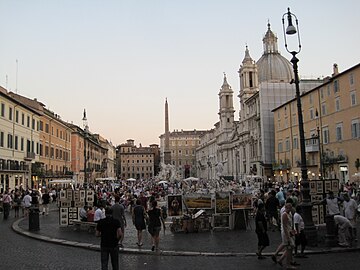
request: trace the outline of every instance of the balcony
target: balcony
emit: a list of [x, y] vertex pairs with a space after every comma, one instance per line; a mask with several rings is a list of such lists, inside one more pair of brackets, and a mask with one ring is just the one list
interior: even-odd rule
[[26, 157], [25, 155], [24, 160], [31, 161], [34, 159], [35, 159], [35, 153], [33, 152], [26, 152]]
[[316, 137], [308, 138], [310, 139], [305, 139], [305, 151], [306, 153], [317, 152], [319, 151], [319, 141], [317, 135]]

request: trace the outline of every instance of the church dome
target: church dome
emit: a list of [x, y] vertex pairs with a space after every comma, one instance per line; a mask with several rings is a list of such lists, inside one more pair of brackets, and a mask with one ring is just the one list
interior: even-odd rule
[[260, 59], [256, 62], [258, 69], [258, 77], [259, 83], [264, 82], [290, 82], [293, 78], [293, 69], [291, 64], [286, 58], [282, 56], [278, 50], [277, 42], [277, 38], [270, 28], [270, 24], [268, 24], [268, 30], [263, 39], [264, 52]]

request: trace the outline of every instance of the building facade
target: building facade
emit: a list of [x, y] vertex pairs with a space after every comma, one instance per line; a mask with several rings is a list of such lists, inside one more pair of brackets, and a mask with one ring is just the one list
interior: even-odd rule
[[[301, 95], [301, 100], [303, 113], [307, 164], [309, 179], [317, 179], [322, 176], [326, 178], [337, 178], [343, 184], [351, 180], [351, 176], [358, 172], [360, 164], [356, 165], [359, 158], [360, 136], [360, 97], [359, 93], [360, 81], [360, 64], [358, 64], [339, 74], [337, 65], [334, 65], [333, 76], [325, 78], [324, 83]], [[278, 179], [283, 181], [294, 180], [299, 180], [301, 175], [300, 164], [300, 148], [296, 99], [293, 99], [274, 109], [275, 143], [276, 168], [274, 173]]]
[[149, 147], [144, 147], [140, 144], [139, 148], [134, 144], [134, 140], [130, 139], [125, 143], [120, 145], [116, 148], [117, 157], [119, 174], [121, 179], [127, 179], [131, 178], [136, 179], [149, 179], [155, 177], [155, 169], [159, 167], [158, 161], [159, 159], [159, 150], [158, 145], [154, 144]]
[[[193, 177], [197, 177], [196, 151], [196, 149], [200, 143], [200, 137], [207, 131], [195, 130], [174, 130], [173, 132], [169, 132], [169, 150], [171, 154], [171, 165], [173, 165], [176, 171], [176, 179], [182, 179], [187, 178], [191, 176]], [[160, 151], [163, 155], [165, 147], [165, 136], [163, 133], [160, 137]]]
[[40, 122], [40, 113], [32, 108], [23, 104], [16, 99], [5, 89], [0, 86], [0, 174], [0, 192], [10, 189], [31, 187], [32, 172], [31, 171], [32, 164], [39, 161], [39, 154], [40, 134], [39, 130]]

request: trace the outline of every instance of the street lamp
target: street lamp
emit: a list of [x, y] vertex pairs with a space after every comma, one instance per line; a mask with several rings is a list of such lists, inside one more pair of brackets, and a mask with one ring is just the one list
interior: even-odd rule
[[[283, 14], [282, 19], [284, 37], [286, 50], [292, 55], [292, 59], [289, 61], [292, 63], [294, 74], [294, 80], [290, 83], [295, 83], [298, 114], [298, 120], [300, 141], [301, 161], [301, 185], [302, 199], [301, 206], [303, 211], [305, 227], [305, 232], [309, 241], [309, 245], [316, 245], [316, 229], [313, 222], [312, 215], [312, 206], [310, 196], [310, 191], [306, 161], [305, 142], [302, 109], [299, 86], [298, 65], [299, 60], [296, 56], [301, 50], [300, 36], [299, 33], [298, 20], [295, 14], [291, 13], [289, 7], [287, 12]], [[298, 50], [289, 50], [287, 42], [287, 35], [292, 36], [297, 33]], [[287, 20], [287, 26], [285, 29], [285, 16]], [[296, 27], [292, 22], [294, 18]]]
[[321, 122], [320, 122], [318, 110], [316, 108], [315, 117], [316, 115], [317, 128], [317, 132], [319, 148], [319, 173], [321, 176], [321, 178], [325, 178], [325, 170], [323, 164], [323, 146], [321, 138], [321, 132], [320, 128]]

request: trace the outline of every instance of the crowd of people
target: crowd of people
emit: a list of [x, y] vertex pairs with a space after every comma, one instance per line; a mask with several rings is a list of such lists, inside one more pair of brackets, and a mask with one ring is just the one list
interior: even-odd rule
[[[307, 239], [305, 233], [305, 225], [300, 204], [302, 200], [301, 194], [294, 184], [285, 186], [277, 185], [276, 186], [268, 188], [267, 192], [260, 190], [254, 203], [254, 207], [256, 211], [255, 221], [258, 240], [258, 247], [257, 254], [259, 259], [263, 259], [262, 251], [271, 243], [268, 234], [268, 230], [280, 230], [282, 240], [272, 257], [273, 261], [289, 269], [295, 269], [298, 264], [294, 259], [294, 255], [299, 258], [306, 258], [304, 251], [307, 244]], [[344, 247], [349, 247], [353, 241], [357, 242], [357, 234], [356, 229], [357, 215], [359, 215], [360, 195], [355, 185], [351, 184], [342, 185], [338, 194], [329, 190], [326, 197], [319, 204], [326, 206], [327, 212], [327, 216], [333, 219], [336, 228], [338, 240], [338, 245]]]

